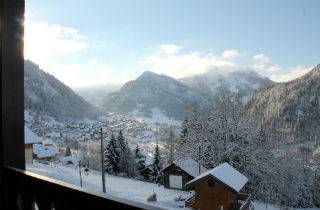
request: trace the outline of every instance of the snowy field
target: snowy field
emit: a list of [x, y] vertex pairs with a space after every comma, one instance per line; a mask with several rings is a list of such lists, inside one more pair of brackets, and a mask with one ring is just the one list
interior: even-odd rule
[[[173, 199], [180, 195], [187, 196], [190, 194], [188, 192], [177, 190], [166, 189], [162, 186], [159, 186], [155, 184], [144, 182], [132, 179], [106, 175], [106, 193], [112, 196], [123, 198], [137, 202], [147, 203], [147, 204], [152, 206], [161, 207], [165, 209], [183, 209], [184, 202], [177, 202]], [[67, 182], [75, 185], [80, 186], [79, 176], [79, 172], [78, 167], [73, 166], [51, 165], [52, 166], [38, 163], [28, 164], [26, 166], [27, 170], [35, 173], [49, 177], [55, 179]], [[82, 173], [83, 183], [83, 187], [91, 191], [102, 191], [101, 177], [100, 173], [96, 171], [90, 170], [88, 176]], [[154, 191], [157, 195], [158, 202], [147, 202], [147, 199]]]
[[[187, 198], [190, 194], [188, 192], [177, 190], [167, 189], [162, 186], [159, 186], [155, 184], [144, 182], [132, 179], [106, 175], [106, 193], [114, 197], [123, 198], [137, 202], [141, 202], [155, 207], [159, 207], [165, 209], [189, 209], [184, 207], [184, 201], [174, 201], [175, 198], [181, 195]], [[26, 164], [27, 170], [45, 176], [79, 186], [80, 186], [79, 173], [78, 167], [73, 166], [53, 165], [47, 165], [39, 163]], [[82, 173], [83, 187], [88, 190], [96, 192], [102, 192], [101, 177], [99, 172], [90, 169], [88, 176]], [[282, 208], [272, 205], [266, 205], [258, 202], [254, 202], [254, 210], [283, 210], [287, 208]], [[157, 195], [157, 202], [147, 202], [147, 199], [154, 191]], [[293, 209], [296, 210], [320, 210], [320, 208], [310, 208], [308, 209]]]

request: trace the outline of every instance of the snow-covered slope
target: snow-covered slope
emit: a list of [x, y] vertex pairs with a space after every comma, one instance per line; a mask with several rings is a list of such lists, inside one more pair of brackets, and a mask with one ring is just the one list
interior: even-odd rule
[[[113, 196], [119, 199], [125, 199], [149, 205], [150, 210], [156, 207], [166, 209], [177, 210], [181, 209], [184, 210], [189, 210], [189, 208], [184, 207], [185, 201], [175, 201], [174, 199], [180, 196], [183, 198], [187, 198], [191, 196], [190, 192], [165, 188], [152, 183], [144, 182], [132, 179], [107, 175], [106, 178], [106, 196]], [[26, 165], [27, 170], [32, 172], [69, 183], [78, 186], [80, 186], [79, 174], [78, 167], [57, 165], [53, 166], [37, 163]], [[84, 189], [97, 192], [101, 192], [102, 188], [101, 179], [101, 172], [90, 170], [88, 175], [82, 175]], [[254, 201], [254, 210], [279, 210], [286, 208]], [[147, 202], [147, 199], [154, 191], [157, 195], [157, 202]], [[320, 210], [320, 208], [289, 208], [293, 210]]]
[[261, 87], [272, 85], [274, 82], [267, 78], [260, 75], [252, 70], [243, 69], [243, 70], [228, 71], [224, 72], [220, 72], [213, 70], [201, 75], [180, 79], [180, 81], [192, 88], [208, 99], [214, 102], [220, 98], [230, 94], [235, 95], [240, 98], [241, 102], [246, 102], [253, 91]]
[[[147, 209], [152, 209], [156, 207], [167, 209], [181, 209], [184, 205], [184, 201], [174, 201], [175, 198], [181, 195], [182, 196], [187, 197], [191, 194], [186, 191], [167, 189], [162, 186], [158, 186], [157, 184], [149, 183], [132, 179], [114, 176], [110, 175], [106, 175], [106, 196], [114, 196], [117, 198], [130, 200], [136, 202], [143, 203], [149, 205]], [[38, 163], [28, 164], [27, 163], [26, 167], [29, 171], [43, 175], [55, 179], [64, 181], [79, 186], [79, 174], [78, 167], [67, 166], [57, 165], [54, 167]], [[97, 171], [90, 170], [88, 175], [82, 175], [83, 183], [83, 187], [88, 190], [101, 192], [102, 187], [101, 180], [101, 173]], [[147, 202], [147, 198], [154, 193], [158, 194], [157, 195], [157, 202]]]
[[247, 104], [246, 111], [250, 116], [262, 123], [271, 132], [266, 132], [273, 136], [273, 139], [298, 142], [298, 141], [305, 142], [309, 141], [310, 142], [319, 141], [320, 135], [320, 64], [309, 73], [299, 78], [289, 82], [276, 84], [270, 87], [261, 89], [255, 92], [250, 100]]
[[174, 79], [165, 75], [161, 75], [146, 71], [135, 80], [127, 82], [119, 91], [110, 94], [102, 101], [101, 106], [105, 110], [109, 112], [132, 113], [138, 113], [147, 117], [152, 117], [152, 110], [156, 110], [171, 118], [180, 119], [182, 118], [185, 107], [195, 102], [201, 107], [204, 107], [209, 103], [205, 98], [189, 87]]
[[39, 69], [39, 66], [27, 60], [24, 65], [25, 73], [24, 77], [25, 77], [24, 83], [25, 93], [25, 110], [30, 110], [34, 112], [38, 112], [43, 114], [61, 119], [74, 118], [78, 119], [81, 118], [95, 118], [99, 116], [99, 111], [95, 109], [92, 105], [87, 102], [81, 97], [74, 93], [72, 89], [68, 87], [53, 76]]

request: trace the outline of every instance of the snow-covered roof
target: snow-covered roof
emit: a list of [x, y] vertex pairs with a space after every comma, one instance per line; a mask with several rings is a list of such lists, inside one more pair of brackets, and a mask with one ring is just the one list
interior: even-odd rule
[[76, 165], [79, 163], [80, 158], [77, 156], [63, 156], [59, 158], [60, 161], [64, 163], [72, 162], [75, 166]]
[[31, 129], [26, 126], [24, 126], [25, 137], [24, 142], [25, 140], [25, 144], [33, 144], [39, 142], [43, 141], [42, 140], [39, 136], [32, 131], [31, 130]]
[[[194, 177], [197, 177], [199, 174], [199, 163], [194, 160], [191, 158], [188, 158], [184, 159], [180, 159], [173, 162], [173, 165], [174, 164], [189, 174]], [[200, 174], [202, 174], [208, 171], [204, 166], [200, 165]], [[165, 168], [160, 171], [162, 171], [169, 167], [171, 164]]]
[[53, 157], [58, 154], [59, 154], [59, 153], [56, 147], [52, 146], [45, 146], [41, 144], [34, 144], [33, 147], [33, 152], [38, 158], [42, 158]]
[[236, 191], [239, 192], [247, 182], [248, 181], [247, 177], [246, 177], [230, 165], [228, 163], [224, 163], [220, 165], [211, 170], [208, 171], [195, 178], [185, 185], [189, 185], [203, 178], [208, 176], [212, 176], [231, 188]]

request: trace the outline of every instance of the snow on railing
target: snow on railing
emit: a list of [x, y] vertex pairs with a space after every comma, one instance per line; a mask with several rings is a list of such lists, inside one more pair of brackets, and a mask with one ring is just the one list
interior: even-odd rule
[[245, 201], [240, 203], [242, 204], [239, 209], [240, 210], [251, 210], [252, 205], [251, 198], [252, 196], [249, 194], [240, 193], [237, 195], [238, 201]]

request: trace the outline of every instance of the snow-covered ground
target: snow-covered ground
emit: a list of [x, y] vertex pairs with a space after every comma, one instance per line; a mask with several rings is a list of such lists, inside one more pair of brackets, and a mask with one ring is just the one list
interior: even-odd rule
[[320, 208], [292, 208], [280, 207], [275, 205], [267, 204], [269, 205], [264, 204], [266, 203], [254, 202], [254, 210], [320, 210]]
[[[189, 209], [184, 207], [184, 202], [182, 201], [178, 202], [173, 199], [181, 195], [185, 197], [191, 196], [189, 192], [177, 190], [167, 189], [162, 186], [159, 187], [158, 185], [127, 178], [106, 175], [106, 194], [123, 199], [132, 200], [132, 201], [145, 203], [149, 205], [166, 209]], [[80, 186], [79, 172], [78, 167], [69, 165], [67, 166], [57, 164], [55, 165], [47, 165], [35, 162], [35, 163], [26, 165], [27, 170], [45, 176], [55, 179], [64, 181], [75, 185]], [[101, 176], [98, 171], [90, 170], [88, 176], [82, 173], [83, 187], [88, 190], [98, 192], [102, 192]], [[254, 202], [254, 210], [284, 210], [285, 208], [281, 208], [277, 206], [268, 204], [267, 207], [264, 203]], [[157, 196], [157, 202], [147, 202], [147, 199], [154, 191]], [[320, 208], [309, 208], [307, 209], [293, 209], [296, 210], [320, 210]]]
[[[189, 192], [184, 191], [167, 189], [162, 186], [159, 187], [158, 185], [127, 178], [106, 175], [106, 193], [113, 196], [130, 200], [137, 202], [147, 203], [147, 204], [152, 206], [161, 207], [165, 209], [180, 209], [184, 206], [184, 202], [181, 201], [179, 202], [174, 201], [174, 198], [181, 195], [185, 196], [189, 196]], [[35, 163], [31, 164], [26, 165], [27, 170], [35, 173], [49, 177], [55, 179], [64, 181], [75, 185], [80, 186], [79, 173], [78, 167], [73, 166], [53, 165], [47, 165], [39, 163]], [[88, 175], [82, 174], [83, 183], [83, 187], [89, 190], [102, 192], [102, 182], [100, 173], [96, 171], [90, 170]], [[155, 192], [157, 196], [157, 202], [147, 202], [147, 198]]]
[[140, 109], [135, 110], [129, 114], [136, 120], [142, 123], [147, 123], [151, 128], [158, 127], [156, 124], [156, 123], [169, 125], [176, 126], [181, 126], [181, 122], [175, 119], [171, 118], [170, 118], [163, 113], [163, 111], [156, 107], [155, 107], [151, 109], [151, 117], [145, 117], [143, 113], [138, 110]]

